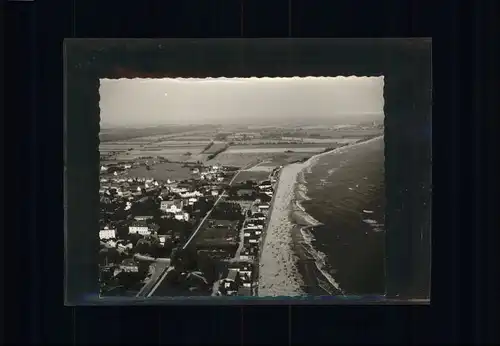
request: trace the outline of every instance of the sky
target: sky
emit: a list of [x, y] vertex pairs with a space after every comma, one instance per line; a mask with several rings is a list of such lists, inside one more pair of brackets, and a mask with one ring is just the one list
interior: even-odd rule
[[219, 78], [197, 79], [192, 78], [162, 79], [100, 79], [100, 111], [102, 127], [125, 126], [151, 126], [171, 124], [243, 124], [278, 123], [306, 119], [337, 119], [341, 122], [355, 123], [372, 114], [383, 118], [383, 77], [296, 77], [292, 78]]

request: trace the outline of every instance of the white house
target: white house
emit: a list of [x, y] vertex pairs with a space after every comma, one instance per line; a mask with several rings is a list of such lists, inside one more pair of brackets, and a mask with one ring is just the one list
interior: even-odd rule
[[138, 221], [129, 226], [129, 234], [137, 234], [145, 236], [151, 234], [151, 231], [148, 226], [144, 221]]
[[103, 172], [108, 170], [108, 168], [104, 166], [101, 166], [100, 170], [103, 171]]
[[194, 202], [195, 204], [198, 200], [198, 198], [194, 197], [192, 197], [188, 199], [188, 204], [190, 205], [194, 205]]
[[265, 211], [269, 210], [269, 206], [270, 208], [269, 204], [259, 204], [258, 207], [259, 211]]
[[211, 193], [211, 195], [215, 197], [219, 195], [219, 191], [216, 190], [212, 190]]
[[244, 231], [248, 231], [250, 230], [254, 231], [255, 230], [259, 230], [263, 229], [263, 225], [256, 225], [250, 224], [246, 224], [245, 227]]
[[186, 192], [179, 195], [184, 198], [199, 197], [204, 195], [199, 191], [194, 191], [192, 192]]
[[267, 182], [263, 182], [259, 185], [259, 189], [263, 190], [267, 189], [272, 188], [272, 185], [270, 181], [265, 181]]
[[136, 216], [133, 218], [137, 221], [145, 221], [153, 218], [153, 216]]
[[[124, 210], [128, 210], [131, 209], [132, 205], [133, 204], [129, 201], [127, 201]], [[131, 196], [130, 198], [132, 198]]]
[[168, 213], [173, 213], [175, 214], [182, 211], [183, 205], [183, 201], [178, 199], [174, 199], [176, 200], [165, 201], [161, 201], [160, 207], [160, 211], [161, 210]]
[[120, 269], [125, 272], [138, 272], [138, 264], [132, 259], [125, 259], [120, 265]]
[[116, 230], [114, 229], [109, 229], [107, 226], [103, 228], [105, 229], [100, 230], [99, 233], [99, 238], [102, 240], [107, 239], [111, 239], [116, 238]]
[[189, 215], [190, 214], [186, 213], [179, 212], [175, 214], [174, 218], [179, 221], [187, 221], [185, 222], [189, 221]]

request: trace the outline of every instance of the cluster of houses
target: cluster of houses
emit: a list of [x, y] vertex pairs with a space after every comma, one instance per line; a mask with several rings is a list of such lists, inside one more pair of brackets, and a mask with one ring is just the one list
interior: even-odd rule
[[224, 278], [220, 280], [218, 288], [218, 295], [223, 296], [252, 296], [252, 291], [254, 264], [250, 262], [234, 262], [229, 265], [227, 269], [227, 273]]
[[252, 204], [249, 210], [248, 216], [243, 223], [242, 230], [243, 242], [239, 254], [228, 264], [227, 272], [223, 276], [219, 283], [217, 295], [228, 296], [232, 296], [236, 295], [243, 296], [251, 296], [257, 285], [254, 269], [259, 258], [260, 248], [262, 244], [262, 239], [267, 220], [270, 207], [270, 203], [263, 203], [257, 198]]
[[[99, 191], [102, 205], [109, 204], [113, 207], [107, 210], [109, 214], [121, 209], [125, 214], [124, 218], [116, 223], [101, 220], [102, 228], [98, 231], [102, 249], [117, 249], [126, 258], [114, 266], [114, 275], [120, 272], [137, 273], [141, 264], [140, 255], [127, 255], [134, 252], [134, 245], [130, 240], [120, 238], [117, 232], [118, 223], [128, 231], [128, 235], [138, 235], [142, 237], [135, 246], [154, 238], [160, 246], [170, 240], [181, 239], [180, 230], [162, 230], [154, 221], [153, 213], [163, 218], [171, 218], [181, 222], [191, 222], [193, 218], [193, 206], [202, 198], [209, 198], [213, 201], [220, 196], [225, 187], [224, 182], [228, 178], [223, 167], [215, 166], [191, 169], [191, 179], [180, 181], [167, 180], [162, 182], [151, 178], [131, 178], [120, 175], [110, 175], [108, 170], [102, 166], [101, 170], [103, 174]], [[220, 295], [252, 295], [254, 276], [254, 264], [258, 259], [260, 246], [266, 222], [270, 204], [257, 199], [252, 202], [240, 231], [241, 243], [237, 258], [231, 264], [220, 285]], [[271, 197], [273, 196], [273, 188], [277, 176], [274, 171], [268, 180], [262, 182], [253, 188], [243, 187], [237, 191], [237, 196], [254, 195], [256, 191]], [[144, 216], [131, 216], [134, 205], [146, 202], [148, 207], [152, 205], [157, 208], [155, 213], [144, 211]], [[101, 274], [108, 273], [110, 266], [102, 266]], [[210, 249], [210, 257], [217, 257], [216, 249]], [[222, 225], [218, 223], [209, 227], [232, 227], [229, 225]], [[221, 249], [221, 260], [226, 257]], [[119, 168], [128, 169], [130, 165]]]
[[[123, 216], [118, 220], [100, 219], [99, 237], [102, 250], [116, 249], [126, 259], [121, 263], [110, 263], [102, 266], [102, 273], [108, 273], [113, 266], [115, 275], [120, 272], [138, 272], [139, 262], [131, 255], [134, 245], [129, 239], [120, 239], [117, 229], [120, 224], [128, 229], [128, 235], [138, 235], [142, 237], [136, 245], [137, 247], [142, 240], [147, 241], [154, 237], [159, 241], [160, 246], [165, 244], [168, 240], [181, 239], [181, 230], [159, 230], [159, 226], [153, 222], [153, 210], [149, 212], [145, 211], [145, 216], [132, 216], [132, 206], [150, 201], [146, 209], [153, 205], [161, 211], [161, 218], [172, 218], [181, 222], [190, 222], [191, 216], [187, 210], [193, 210], [188, 206], [193, 206], [201, 197], [216, 198], [224, 188], [219, 184], [224, 182], [223, 169], [217, 166], [207, 167], [201, 170], [197, 167], [191, 171], [193, 178], [181, 182], [168, 179], [164, 183], [151, 178], [135, 178], [125, 177], [119, 174], [110, 175], [109, 168], [101, 166], [100, 193], [101, 211], [106, 210], [103, 214], [114, 214], [121, 209]], [[116, 167], [115, 173], [133, 166], [127, 164]], [[200, 184], [192, 184], [196, 181], [203, 182]], [[105, 208], [105, 204], [113, 207]]]

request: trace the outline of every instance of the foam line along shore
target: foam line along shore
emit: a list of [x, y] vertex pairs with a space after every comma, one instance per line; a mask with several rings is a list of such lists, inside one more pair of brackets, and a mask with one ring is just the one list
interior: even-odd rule
[[332, 155], [341, 151], [374, 141], [380, 140], [381, 136], [367, 140], [362, 141], [313, 156], [303, 163], [294, 163], [284, 166], [281, 170], [272, 206], [270, 220], [263, 238], [259, 268], [259, 296], [287, 296], [300, 295], [308, 293], [315, 294], [343, 294], [342, 289], [332, 276], [323, 269], [320, 262], [324, 262], [324, 254], [312, 250], [308, 228], [312, 226], [318, 226], [320, 223], [305, 212], [297, 198], [297, 188], [299, 184], [299, 178], [303, 171], [314, 165], [321, 156]]

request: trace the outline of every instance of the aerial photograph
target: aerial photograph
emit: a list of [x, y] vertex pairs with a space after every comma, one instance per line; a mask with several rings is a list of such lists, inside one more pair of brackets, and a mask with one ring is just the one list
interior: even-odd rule
[[219, 297], [230, 296], [263, 297], [377, 295], [385, 292], [384, 77], [339, 77], [107, 79], [100, 79], [100, 146], [99, 229], [91, 230], [100, 240], [99, 257], [100, 297]]

